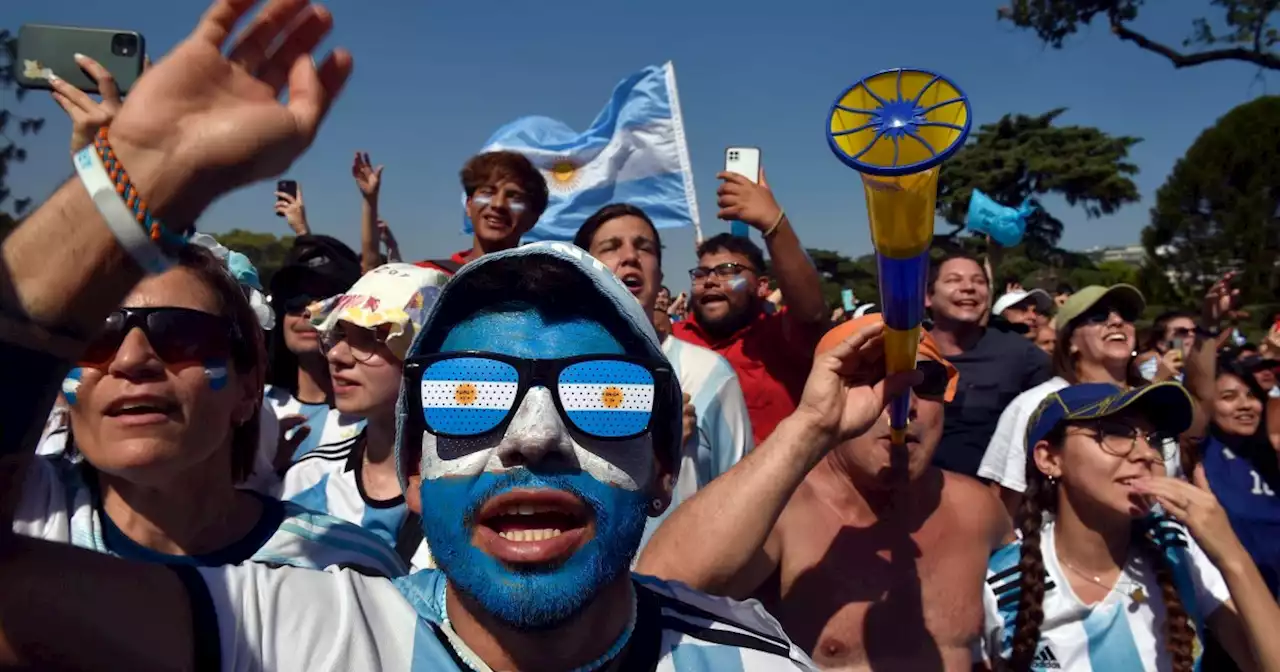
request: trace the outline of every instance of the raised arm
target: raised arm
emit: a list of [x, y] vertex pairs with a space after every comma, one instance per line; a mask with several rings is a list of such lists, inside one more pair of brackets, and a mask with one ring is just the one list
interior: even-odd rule
[[352, 167], [352, 174], [362, 197], [361, 236], [361, 260], [362, 272], [366, 273], [381, 265], [380, 246], [382, 235], [378, 225], [378, 201], [380, 190], [380, 182], [383, 166], [372, 167], [368, 153], [356, 152]]
[[862, 330], [816, 360], [797, 410], [780, 424], [773, 434], [740, 462], [676, 509], [651, 538], [637, 565], [636, 572], [684, 582], [706, 592], [744, 598], [764, 581], [778, 562], [779, 552], [774, 526], [790, 498], [807, 474], [832, 447], [867, 430], [880, 416], [890, 396], [907, 388], [917, 374], [911, 371], [870, 385], [850, 383], [850, 376], [859, 371], [859, 361], [875, 361], [883, 345], [882, 324]]
[[821, 290], [821, 282], [818, 272], [806, 254], [790, 221], [777, 202], [761, 168], [759, 185], [740, 175], [726, 171], [716, 176], [724, 182], [718, 190], [719, 218], [729, 220], [738, 220], [744, 222], [761, 232], [769, 253], [771, 274], [776, 280], [788, 307], [788, 316], [803, 324], [826, 325], [829, 315]]
[[[271, 0], [247, 27], [227, 57], [221, 52], [239, 20], [255, 3], [251, 0], [219, 0], [210, 7], [191, 35], [140, 80], [110, 125], [110, 144], [152, 213], [176, 233], [185, 231], [214, 199], [240, 186], [282, 173], [311, 142], [320, 122], [351, 71], [350, 55], [338, 51], [316, 66], [310, 55], [333, 26], [329, 12], [304, 0]], [[79, 180], [64, 186], [5, 240], [0, 248], [0, 364], [6, 372], [0, 384], [6, 403], [0, 406], [0, 499], [12, 503], [23, 468], [68, 365], [141, 275], [109, 230]], [[15, 537], [11, 531], [13, 508], [1, 507], [0, 516], [0, 663], [43, 669], [184, 669], [196, 666], [188, 593], [175, 571], [154, 565], [137, 565], [81, 549]], [[287, 85], [288, 105], [277, 102]]]

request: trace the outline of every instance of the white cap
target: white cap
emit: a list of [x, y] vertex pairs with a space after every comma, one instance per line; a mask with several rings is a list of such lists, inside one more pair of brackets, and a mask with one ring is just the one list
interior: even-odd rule
[[996, 300], [992, 310], [993, 314], [1000, 315], [1006, 310], [1029, 299], [1034, 299], [1037, 310], [1041, 315], [1047, 315], [1054, 305], [1053, 299], [1046, 291], [1038, 289], [1018, 290], [1007, 293]]

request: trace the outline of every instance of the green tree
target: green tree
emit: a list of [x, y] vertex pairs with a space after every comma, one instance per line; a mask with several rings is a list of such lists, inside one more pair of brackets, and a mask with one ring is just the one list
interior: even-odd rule
[[1037, 209], [1028, 219], [1024, 242], [1032, 259], [1043, 259], [1054, 249], [1063, 232], [1063, 222], [1045, 209], [1038, 197], [1053, 194], [1063, 197], [1070, 205], [1082, 207], [1089, 218], [1114, 212], [1122, 206], [1140, 200], [1137, 188], [1130, 177], [1138, 172], [1137, 166], [1127, 161], [1128, 150], [1141, 139], [1130, 137], [1114, 137], [1096, 128], [1076, 126], [1055, 126], [1055, 121], [1067, 110], [1059, 108], [1037, 116], [1007, 114], [995, 123], [985, 124], [972, 133], [966, 145], [944, 164], [940, 175], [937, 211], [955, 229], [942, 237], [954, 238], [965, 226], [972, 190], [979, 189], [999, 203], [1015, 207], [1028, 198]]
[[286, 255], [293, 243], [293, 236], [278, 237], [273, 234], [234, 229], [226, 233], [213, 235], [215, 239], [227, 248], [245, 255], [256, 267], [264, 287], [269, 287], [271, 278], [282, 266]]
[[1274, 49], [1280, 39], [1280, 34], [1272, 24], [1273, 17], [1280, 11], [1280, 4], [1274, 0], [1210, 0], [1206, 3], [1217, 8], [1223, 13], [1222, 29], [1216, 31], [1206, 17], [1194, 19], [1189, 34], [1181, 43], [1189, 51], [1181, 51], [1133, 29], [1133, 24], [1143, 7], [1172, 6], [1165, 1], [1146, 3], [1142, 0], [1013, 0], [1011, 4], [998, 10], [999, 19], [1009, 21], [1021, 28], [1033, 30], [1042, 41], [1055, 48], [1061, 48], [1065, 39], [1096, 19], [1107, 24], [1112, 33], [1122, 40], [1167, 59], [1178, 69], [1219, 61], [1241, 61], [1274, 70], [1280, 70], [1280, 55]]
[[878, 273], [874, 255], [866, 255], [857, 259], [852, 259], [834, 251], [818, 249], [808, 249], [807, 251], [822, 279], [823, 297], [828, 306], [837, 307], [842, 305], [841, 289], [852, 289], [859, 302], [879, 302], [878, 285]]
[[1242, 273], [1237, 284], [1246, 302], [1274, 300], [1280, 281], [1280, 174], [1280, 96], [1266, 96], [1234, 108], [1201, 134], [1175, 166], [1166, 183], [1157, 192], [1150, 225], [1143, 230], [1142, 241], [1157, 268], [1168, 277], [1176, 292], [1184, 298], [1199, 295], [1206, 285], [1228, 270]]
[[[43, 119], [22, 117], [0, 106], [0, 207], [4, 207], [11, 195], [7, 182], [11, 164], [25, 161], [26, 153], [9, 134], [11, 122], [16, 122], [19, 134], [24, 136], [38, 132], [43, 126]], [[26, 92], [22, 89], [16, 86], [14, 71], [16, 60], [16, 38], [8, 31], [0, 30], [0, 92], [13, 91], [17, 101], [21, 101]], [[30, 206], [31, 198], [12, 198], [11, 207], [13, 214], [20, 216]], [[14, 223], [11, 218], [7, 221], [0, 220], [0, 238], [8, 234]]]

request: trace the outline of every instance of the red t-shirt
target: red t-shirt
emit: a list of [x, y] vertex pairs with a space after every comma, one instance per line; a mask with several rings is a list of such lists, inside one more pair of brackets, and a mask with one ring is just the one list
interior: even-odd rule
[[799, 324], [790, 318], [785, 309], [773, 314], [762, 313], [750, 324], [727, 338], [713, 342], [692, 317], [672, 324], [673, 336], [694, 344], [712, 349], [727, 359], [737, 374], [746, 402], [756, 445], [760, 445], [774, 430], [779, 423], [794, 411], [800, 398], [812, 364], [815, 348], [824, 331], [820, 325]]
[[439, 264], [432, 260], [425, 260], [417, 262], [413, 265], [420, 267], [432, 269], [441, 271], [451, 276], [456, 273], [458, 269], [468, 261], [467, 255], [473, 251], [469, 248], [453, 254], [448, 260], [455, 267], [449, 268]]

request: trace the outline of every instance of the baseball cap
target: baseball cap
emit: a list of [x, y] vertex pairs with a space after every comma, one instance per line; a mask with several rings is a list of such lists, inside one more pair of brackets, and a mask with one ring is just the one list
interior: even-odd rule
[[352, 249], [337, 239], [326, 235], [308, 234], [297, 237], [286, 256], [282, 267], [272, 278], [270, 286], [273, 301], [294, 296], [301, 291], [304, 282], [314, 283], [324, 296], [337, 294], [348, 289], [361, 277], [360, 259]]
[[1057, 311], [1055, 323], [1059, 331], [1066, 328], [1077, 318], [1105, 299], [1116, 303], [1126, 308], [1135, 315], [1140, 315], [1146, 306], [1144, 297], [1139, 290], [1129, 284], [1117, 284], [1109, 287], [1090, 285], [1072, 294]]
[[[458, 306], [473, 313], [491, 306], [471, 305], [475, 301], [466, 291], [469, 278], [504, 274], [517, 260], [534, 259], [539, 265], [556, 266], [570, 270], [585, 280], [589, 288], [613, 314], [607, 317], [616, 318], [641, 346], [643, 357], [664, 363], [668, 362], [650, 317], [628, 289], [611, 270], [584, 250], [569, 243], [548, 241], [532, 243], [479, 257], [463, 266], [444, 287], [428, 310], [425, 319], [406, 356], [430, 354], [429, 345], [439, 341], [437, 332], [449, 326], [447, 315], [458, 314]], [[679, 476], [682, 396], [677, 378], [671, 375], [671, 383], [666, 389], [667, 398], [654, 401], [667, 410], [667, 436], [673, 437], [667, 446], [654, 446], [655, 451], [664, 451], [673, 470], [672, 480]], [[404, 485], [403, 475], [406, 413], [413, 406], [409, 396], [418, 392], [402, 384], [397, 409], [396, 461], [401, 469], [401, 480]], [[565, 297], [547, 297], [548, 301], [561, 300]]]
[[1052, 297], [1042, 289], [1034, 289], [1030, 290], [1017, 290], [1006, 293], [996, 300], [992, 309], [993, 315], [999, 315], [1009, 308], [1019, 304], [1029, 299], [1034, 299], [1038, 314], [1048, 314], [1054, 304]]
[[[883, 324], [883, 315], [878, 313], [857, 317], [833, 327], [821, 339], [815, 351], [816, 355], [821, 355], [866, 327]], [[946, 373], [947, 383], [944, 398], [947, 403], [954, 399], [958, 385], [959, 372], [943, 355], [931, 335], [922, 329], [922, 337], [918, 347], [918, 354], [941, 364]], [[882, 368], [884, 363], [874, 363]]]
[[379, 267], [366, 274], [342, 294], [312, 304], [309, 308], [312, 325], [322, 333], [329, 333], [340, 321], [370, 329], [386, 325], [391, 326], [386, 342], [389, 349], [403, 360], [425, 317], [426, 309], [434, 303], [442, 287], [448, 282], [450, 276], [440, 271], [403, 263], [390, 263]]
[[1161, 432], [1176, 435], [1186, 431], [1191, 425], [1194, 406], [1190, 394], [1177, 382], [1165, 382], [1126, 390], [1112, 383], [1088, 383], [1073, 385], [1051, 393], [1038, 407], [1028, 424], [1026, 446], [1032, 446], [1049, 436], [1062, 422], [1097, 419], [1115, 415], [1130, 409], [1137, 410]]

